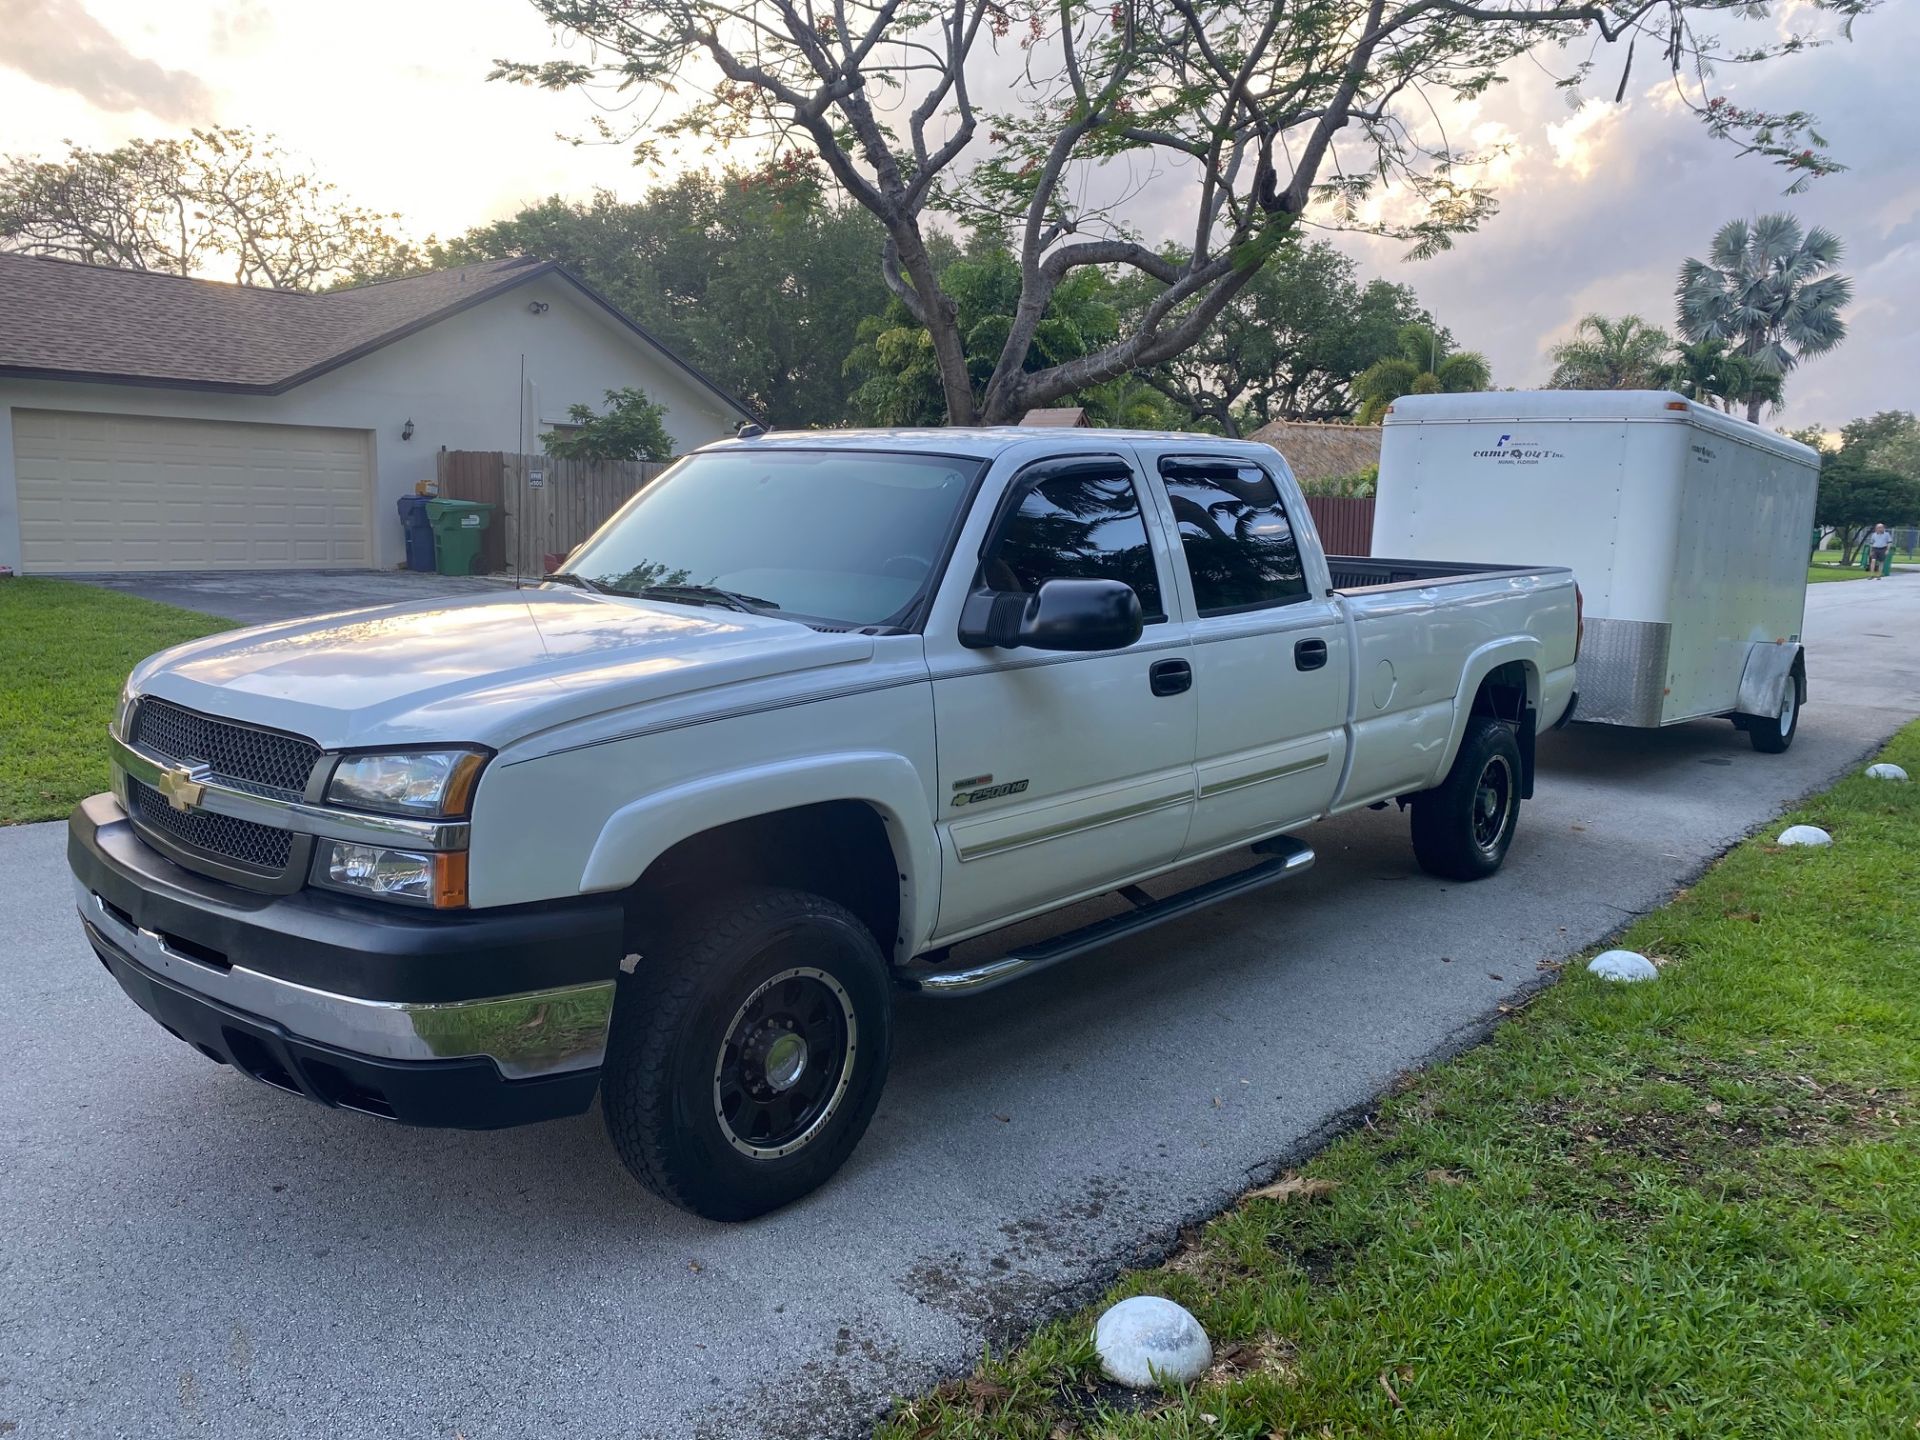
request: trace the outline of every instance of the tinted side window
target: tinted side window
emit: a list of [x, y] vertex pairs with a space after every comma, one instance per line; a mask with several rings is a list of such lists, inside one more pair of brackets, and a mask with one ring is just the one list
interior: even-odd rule
[[1305, 598], [1308, 592], [1298, 547], [1274, 479], [1257, 465], [1207, 464], [1169, 459], [1161, 466], [1194, 588], [1197, 612], [1203, 616], [1287, 603]]
[[1147, 622], [1166, 618], [1147, 530], [1131, 479], [1126, 473], [1084, 470], [1047, 477], [1027, 488], [981, 565], [981, 584], [998, 591], [1033, 593], [1043, 581], [1055, 578], [1105, 578], [1122, 580], [1136, 590]]

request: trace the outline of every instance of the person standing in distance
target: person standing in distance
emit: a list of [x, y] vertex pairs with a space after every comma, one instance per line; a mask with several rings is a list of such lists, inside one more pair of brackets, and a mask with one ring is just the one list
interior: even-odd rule
[[1883, 523], [1876, 523], [1868, 542], [1871, 549], [1871, 572], [1874, 578], [1884, 578], [1890, 571], [1893, 536]]

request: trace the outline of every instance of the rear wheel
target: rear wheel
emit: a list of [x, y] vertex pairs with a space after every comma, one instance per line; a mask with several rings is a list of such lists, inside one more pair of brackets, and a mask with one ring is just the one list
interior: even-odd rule
[[1511, 725], [1482, 715], [1471, 720], [1450, 772], [1440, 785], [1412, 797], [1412, 838], [1417, 861], [1425, 871], [1443, 878], [1468, 881], [1492, 875], [1501, 867], [1517, 826], [1521, 785], [1521, 762], [1518, 744]]
[[1755, 749], [1763, 753], [1776, 754], [1786, 752], [1797, 734], [1800, 712], [1799, 680], [1797, 675], [1790, 675], [1784, 689], [1779, 715], [1771, 719], [1763, 717], [1747, 717], [1746, 730]]
[[879, 1098], [890, 1058], [891, 1001], [886, 964], [869, 930], [848, 910], [821, 897], [793, 890], [741, 890], [688, 916], [621, 983], [601, 1088], [607, 1129], [622, 1163], [649, 1189], [682, 1208], [715, 1220], [743, 1220], [785, 1205], [820, 1186], [838, 1169], [864, 1133]]

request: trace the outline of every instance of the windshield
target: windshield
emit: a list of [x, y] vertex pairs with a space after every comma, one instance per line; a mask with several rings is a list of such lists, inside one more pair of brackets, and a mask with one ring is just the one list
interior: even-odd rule
[[573, 556], [565, 571], [606, 591], [699, 603], [709, 599], [747, 608], [855, 626], [901, 624], [928, 586], [983, 461], [885, 452], [743, 449], [696, 454], [656, 480]]

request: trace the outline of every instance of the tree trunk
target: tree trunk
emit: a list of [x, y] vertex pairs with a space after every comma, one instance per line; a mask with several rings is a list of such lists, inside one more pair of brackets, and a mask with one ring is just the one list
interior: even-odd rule
[[916, 224], [909, 220], [890, 230], [902, 265], [924, 312], [923, 321], [932, 342], [950, 426], [968, 426], [977, 423], [974, 397], [967, 367], [963, 337], [959, 329], [956, 306], [941, 287]]
[[1763, 401], [1759, 395], [1753, 394], [1747, 397], [1747, 419], [1753, 423], [1759, 423]]

